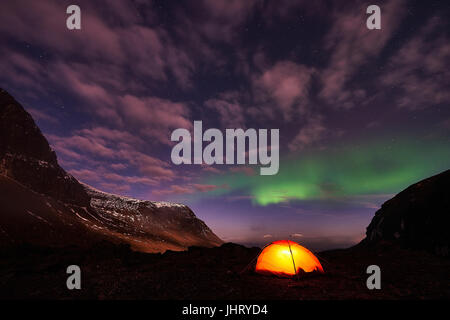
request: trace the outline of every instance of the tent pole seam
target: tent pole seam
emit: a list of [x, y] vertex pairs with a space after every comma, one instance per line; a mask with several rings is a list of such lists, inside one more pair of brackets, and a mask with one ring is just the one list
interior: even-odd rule
[[288, 244], [292, 260], [294, 269], [295, 274], [294, 272], [294, 275], [298, 274], [297, 273], [297, 271], [294, 258], [293, 255], [289, 239], [288, 241]]

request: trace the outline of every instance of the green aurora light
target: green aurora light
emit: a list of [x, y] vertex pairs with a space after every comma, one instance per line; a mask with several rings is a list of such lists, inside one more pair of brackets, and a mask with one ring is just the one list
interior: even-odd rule
[[448, 140], [410, 139], [396, 140], [378, 140], [355, 144], [350, 144], [292, 155], [282, 159], [279, 174], [272, 176], [248, 176], [238, 173], [209, 177], [205, 179], [208, 184], [222, 185], [226, 184], [228, 188], [215, 190], [209, 194], [216, 196], [238, 191], [251, 196], [254, 204], [263, 206], [295, 200], [316, 200], [378, 194], [398, 193], [409, 185], [427, 177], [450, 168], [450, 150]]

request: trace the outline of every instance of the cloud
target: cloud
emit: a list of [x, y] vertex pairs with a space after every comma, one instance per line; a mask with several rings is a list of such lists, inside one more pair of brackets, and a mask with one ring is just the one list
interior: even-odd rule
[[[193, 32], [198, 33], [207, 38], [208, 40], [216, 42], [230, 42], [237, 36], [236, 29], [243, 25], [248, 17], [255, 8], [259, 1], [255, 0], [239, 1], [241, 0], [217, 0], [213, 1], [205, 0], [200, 0], [195, 3], [194, 9], [198, 18], [195, 22], [189, 23], [185, 22], [187, 27]], [[184, 19], [188, 19], [186, 16]]]
[[[0, 16], [2, 23], [0, 27], [0, 33], [9, 37], [13, 34], [15, 39], [43, 46], [52, 51], [64, 54], [78, 52], [92, 59], [103, 58], [109, 59], [112, 61], [119, 59], [124, 60], [117, 36], [112, 28], [108, 27], [98, 16], [93, 15], [91, 10], [83, 10], [83, 29], [88, 32], [71, 32], [63, 26], [66, 16], [66, 7], [64, 3], [56, 1], [46, 1], [32, 2], [19, 0], [12, 2], [4, 3]], [[40, 29], [40, 33], [35, 31]], [[103, 54], [108, 51], [108, 55]]]
[[54, 124], [59, 124], [59, 120], [55, 117], [51, 115], [44, 111], [33, 108], [27, 108], [27, 111], [32, 115], [33, 119], [40, 121], [45, 121]]
[[187, 118], [189, 110], [185, 104], [173, 102], [168, 100], [154, 97], [138, 97], [130, 95], [126, 95], [120, 98], [120, 113], [124, 116], [121, 117], [132, 124], [139, 124], [142, 128], [141, 133], [151, 137], [155, 137], [160, 142], [164, 144], [171, 144], [170, 135], [171, 129], [182, 128], [190, 129], [193, 125]]
[[72, 175], [81, 181], [88, 182], [97, 182], [101, 181], [101, 177], [99, 172], [97, 171], [87, 169], [83, 169], [77, 170], [78, 169], [73, 169], [69, 171]]
[[225, 199], [228, 201], [234, 202], [234, 201], [251, 200], [253, 201], [255, 198], [255, 196], [251, 195], [238, 195], [236, 196], [229, 196]]
[[[78, 99], [83, 99], [87, 104], [84, 108], [85, 112], [92, 113], [114, 125], [118, 128], [127, 126], [139, 131], [141, 135], [155, 138], [155, 141], [165, 144], [170, 144], [170, 133], [171, 129], [180, 128], [185, 128], [189, 129], [192, 125], [190, 120], [188, 119], [190, 112], [188, 107], [185, 103], [175, 102], [169, 100], [151, 96], [138, 96], [130, 94], [121, 95], [117, 92], [107, 89], [108, 85], [101, 83], [97, 83], [91, 80], [88, 72], [83, 73], [69, 65], [61, 62], [56, 62], [49, 66], [51, 81], [62, 84], [76, 95]], [[94, 69], [93, 73], [98, 73]]]
[[82, 135], [75, 135], [68, 137], [48, 136], [51, 140], [52, 144], [56, 150], [69, 150], [73, 151], [75, 150], [94, 155], [98, 157], [110, 158], [114, 158], [117, 156], [117, 152], [111, 148], [105, 145], [104, 141], [98, 140], [91, 137], [87, 137]]
[[212, 191], [220, 189], [224, 189], [228, 187], [225, 185], [218, 185], [196, 184], [188, 184], [186, 185], [173, 185], [166, 189], [163, 189], [152, 191], [152, 196], [160, 196], [175, 195], [186, 194], [203, 193]]
[[181, 128], [185, 128], [189, 129], [192, 125], [188, 118], [190, 111], [186, 104], [151, 96], [138, 96], [130, 94], [122, 95], [116, 92], [108, 90], [106, 85], [90, 80], [89, 73], [82, 73], [76, 70], [69, 65], [59, 62], [52, 66], [54, 81], [63, 80], [63, 83], [88, 103], [87, 112], [92, 112], [104, 119], [117, 126], [132, 126], [142, 134], [155, 138], [159, 142], [165, 144], [170, 144], [170, 129]]
[[245, 128], [245, 124], [244, 111], [239, 103], [236, 98], [232, 98], [228, 101], [223, 99], [210, 99], [205, 101], [204, 105], [208, 108], [218, 113], [219, 117], [221, 123], [224, 128]]
[[223, 188], [227, 188], [226, 187], [225, 185], [219, 186], [213, 185], [195, 184], [191, 185], [198, 191], [203, 192], [207, 192], [212, 191]]
[[129, 192], [131, 189], [129, 185], [120, 184], [110, 183], [101, 183], [100, 185], [101, 189], [106, 191], [109, 192], [117, 194], [123, 194]]
[[221, 174], [224, 173], [220, 170], [212, 166], [203, 166], [202, 169], [203, 171], [217, 174]]
[[365, 99], [366, 93], [362, 88], [352, 88], [351, 81], [358, 71], [367, 63], [372, 59], [376, 58], [381, 51], [394, 34], [404, 14], [404, 5], [403, 1], [388, 1], [383, 5], [382, 24], [382, 30], [370, 30], [365, 27], [367, 17], [364, 13], [368, 3], [361, 2], [357, 2], [353, 5], [344, 7], [340, 6], [333, 12], [332, 16], [333, 22], [329, 32], [325, 37], [324, 43], [324, 47], [331, 55], [327, 66], [320, 71], [319, 78], [322, 86], [319, 95], [325, 102], [338, 108], [350, 109]]
[[158, 181], [156, 179], [146, 178], [148, 177], [133, 176], [129, 176], [121, 175], [114, 173], [106, 173], [102, 175], [102, 178], [104, 178], [108, 180], [119, 182], [130, 184], [138, 184], [153, 185], [157, 185]]
[[450, 103], [450, 93], [448, 89], [448, 83], [450, 83], [450, 72], [448, 66], [450, 59], [450, 47], [449, 38], [443, 34], [436, 36], [436, 32], [441, 29], [443, 24], [440, 18], [435, 17], [429, 20], [420, 31], [420, 32], [400, 48], [390, 59], [387, 68], [388, 72], [381, 76], [381, 83], [387, 90], [392, 89], [395, 93], [395, 100], [399, 108], [405, 108], [413, 110], [422, 109], [438, 104], [446, 103]]
[[104, 185], [112, 186], [112, 183], [130, 186], [134, 185], [159, 186], [161, 182], [174, 180], [177, 176], [168, 163], [140, 151], [147, 144], [142, 139], [128, 132], [102, 127], [94, 127], [94, 128], [78, 130], [72, 136], [62, 136], [48, 135], [49, 141], [63, 163], [67, 164], [66, 169], [79, 179], [87, 183], [94, 184], [100, 188]]
[[303, 126], [295, 137], [289, 144], [288, 146], [291, 151], [296, 151], [301, 150], [305, 148], [321, 141], [326, 135], [328, 131], [323, 123], [322, 117], [316, 116], [307, 120], [306, 124]]
[[[9, 63], [0, 65], [0, 78], [14, 81], [18, 87], [30, 89], [38, 92], [41, 97], [43, 93], [49, 93], [51, 88], [63, 89], [77, 98], [83, 98], [86, 111], [94, 113], [103, 118], [124, 125], [122, 117], [128, 116], [132, 119], [140, 112], [139, 101], [147, 105], [145, 121], [155, 123], [157, 118], [163, 123], [174, 123], [178, 127], [186, 114], [186, 107], [178, 113], [179, 108], [176, 103], [147, 94], [149, 87], [160, 87], [161, 82], [173, 86], [175, 82], [183, 88], [190, 87], [190, 78], [196, 65], [180, 43], [176, 43], [166, 31], [160, 28], [141, 25], [142, 19], [132, 2], [120, 1], [112, 5], [104, 3], [104, 8], [99, 4], [84, 0], [77, 4], [83, 8], [82, 29], [79, 33], [66, 30], [64, 22], [66, 16], [64, 3], [56, 1], [27, 2], [19, 1], [6, 3], [0, 14], [0, 33], [5, 41], [0, 53], [8, 57]], [[16, 47], [5, 43], [15, 41], [26, 43], [35, 50], [51, 52], [41, 64], [17, 51]], [[153, 112], [155, 117], [147, 116]], [[173, 117], [169, 117], [170, 109]], [[155, 134], [156, 129], [149, 134]], [[41, 86], [44, 81], [46, 86]]]
[[303, 237], [303, 234], [299, 233], [295, 233], [288, 235], [293, 238], [299, 238]]
[[9, 81], [13, 84], [21, 88], [31, 88], [40, 95], [46, 94], [46, 90], [42, 85], [39, 80], [45, 77], [45, 71], [41, 65], [25, 55], [8, 48], [6, 45], [0, 49], [0, 56], [4, 59], [8, 59], [8, 63], [0, 63], [0, 79], [4, 82]]
[[243, 173], [248, 176], [255, 176], [256, 174], [256, 172], [254, 168], [246, 166], [241, 166], [237, 167], [231, 167], [229, 170], [230, 172], [235, 173]]
[[[161, 29], [143, 26], [140, 13], [130, 1], [116, 1], [115, 4], [86, 1], [81, 0], [77, 3], [82, 9], [82, 30], [78, 32], [73, 32], [65, 28], [66, 4], [56, 1], [45, 1], [33, 2], [17, 0], [4, 5], [0, 17], [2, 21], [0, 28], [0, 33], [8, 37], [14, 34], [14, 39], [42, 47], [58, 55], [77, 55], [81, 62], [82, 58], [92, 61], [107, 61], [114, 66], [120, 66], [123, 74], [128, 65], [134, 75], [148, 76], [156, 80], [168, 80], [171, 74], [182, 86], [188, 82], [193, 64], [189, 57], [173, 43], [172, 39]], [[150, 56], [153, 63], [147, 63]], [[127, 64], [133, 60], [133, 64]]]
[[[106, 175], [108, 175], [104, 169], [97, 169], [95, 170], [83, 169], [79, 170], [73, 169], [69, 170], [70, 174], [71, 174], [80, 181], [84, 183], [94, 185], [103, 191], [121, 194], [131, 191], [131, 184], [138, 182], [129, 181], [134, 177], [120, 176], [115, 177], [112, 179]], [[150, 183], [153, 185], [155, 183]]]
[[254, 94], [257, 100], [261, 103], [269, 106], [266, 110], [268, 116], [274, 118], [278, 112], [286, 120], [291, 118], [292, 114], [296, 111], [304, 113], [309, 103], [308, 99], [310, 82], [314, 69], [288, 61], [282, 61], [262, 71], [262, 73], [253, 77]]
[[127, 165], [122, 163], [113, 163], [115, 164], [111, 164], [111, 168], [113, 168], [115, 170], [123, 170], [127, 168]]

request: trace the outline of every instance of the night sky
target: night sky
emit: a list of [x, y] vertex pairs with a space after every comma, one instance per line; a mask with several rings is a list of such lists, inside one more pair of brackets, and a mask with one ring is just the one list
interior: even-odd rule
[[[362, 239], [367, 225], [381, 204], [412, 183], [450, 168], [450, 41], [450, 3], [446, 1], [261, 1], [257, 0], [123, 1], [3, 1], [0, 5], [0, 86], [8, 91], [30, 112], [56, 152], [61, 166], [81, 181], [104, 191], [150, 200], [165, 200], [185, 203], [225, 241], [260, 245], [273, 240], [290, 238], [317, 250], [351, 245]], [[280, 169], [276, 176], [260, 176], [259, 165], [172, 165], [170, 133], [178, 127], [192, 130], [193, 120], [203, 120], [203, 128], [253, 128], [280, 129]], [[67, 30], [66, 9], [72, 3], [81, 7], [81, 30]], [[381, 6], [381, 30], [368, 30], [366, 9], [371, 3]]]

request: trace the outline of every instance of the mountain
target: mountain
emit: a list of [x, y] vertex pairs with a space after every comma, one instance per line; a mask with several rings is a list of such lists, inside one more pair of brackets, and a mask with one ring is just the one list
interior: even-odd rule
[[44, 194], [63, 201], [67, 203], [75, 203], [84, 206], [89, 206], [89, 198], [81, 185], [71, 176], [64, 171], [58, 164], [55, 152], [50, 147], [46, 139], [38, 128], [30, 115], [5, 91], [0, 89], [0, 174], [7, 176], [37, 192]]
[[0, 88], [0, 247], [15, 244], [28, 243], [36, 245], [61, 247], [70, 245], [89, 246], [100, 241], [129, 244], [133, 249], [148, 252], [162, 252], [166, 250], [183, 250], [190, 246], [218, 246], [223, 242], [185, 205], [162, 202], [144, 201], [105, 193], [81, 183], [59, 166], [56, 155], [32, 118], [16, 100], [4, 90]]
[[416, 183], [412, 185], [398, 194], [393, 198], [385, 202], [377, 212], [367, 228], [365, 243], [375, 244], [384, 241], [398, 243], [405, 247], [424, 249], [440, 255], [448, 255], [449, 251], [450, 237], [449, 227], [450, 225], [450, 169], [441, 173]]

